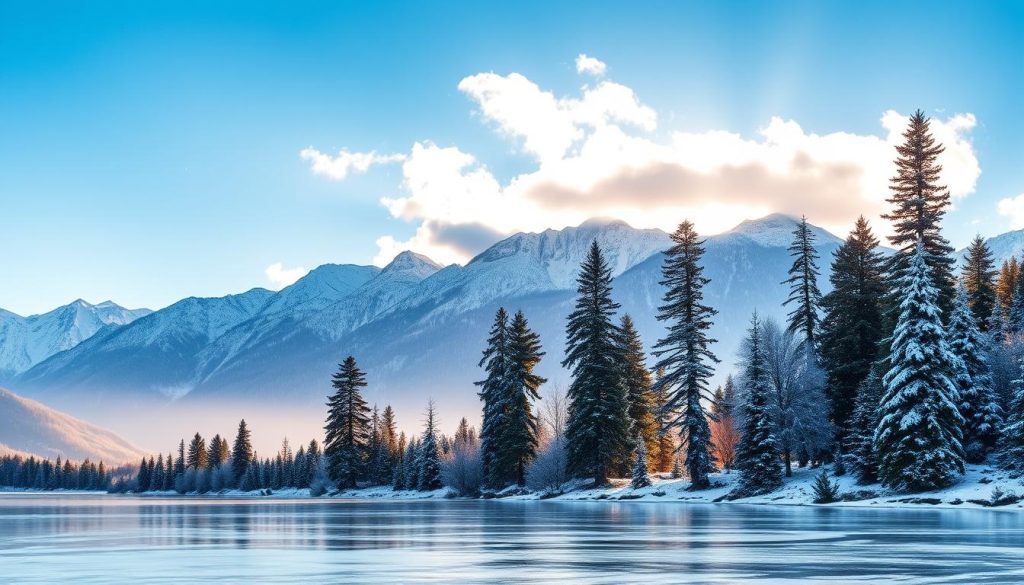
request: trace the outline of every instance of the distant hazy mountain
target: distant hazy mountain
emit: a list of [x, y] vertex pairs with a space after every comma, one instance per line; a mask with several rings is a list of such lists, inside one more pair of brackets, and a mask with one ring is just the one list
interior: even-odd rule
[[58, 456], [78, 461], [88, 458], [95, 462], [101, 461], [115, 465], [127, 462], [135, 462], [143, 456], [143, 452], [114, 433], [52, 409], [38, 402], [21, 397], [0, 387], [0, 453], [6, 448], [12, 452], [23, 454], [30, 454], [54, 459]]
[[80, 299], [44, 314], [25, 317], [0, 309], [0, 381], [6, 380], [57, 353], [72, 348], [105, 328], [124, 325], [150, 313], [148, 309], [129, 310], [109, 301], [93, 305]]
[[[663, 291], [659, 283], [663, 252], [671, 242], [663, 231], [635, 229], [620, 221], [593, 220], [576, 227], [513, 236], [484, 251], [465, 266], [441, 267], [422, 256], [404, 252], [385, 268], [324, 265], [277, 294], [260, 289], [229, 297], [185, 300], [117, 329], [101, 332], [75, 347], [53, 356], [14, 379], [18, 391], [115, 426], [117, 413], [143, 406], [150, 409], [171, 403], [190, 412], [206, 412], [220, 404], [266, 407], [277, 414], [293, 408], [320, 416], [332, 372], [345, 356], [353, 353], [369, 374], [371, 402], [394, 404], [400, 415], [414, 421], [428, 397], [434, 398], [445, 417], [477, 416], [479, 406], [473, 381], [481, 377], [477, 363], [495, 308], [523, 309], [541, 336], [546, 354], [539, 370], [555, 384], [566, 384], [566, 373], [558, 366], [563, 356], [565, 316], [571, 311], [576, 272], [592, 241], [599, 242], [613, 268], [615, 297], [635, 319], [648, 349], [665, 332], [655, 316]], [[791, 263], [787, 249], [797, 220], [774, 214], [707, 239], [706, 271], [711, 280], [705, 300], [720, 311], [711, 334], [720, 341], [712, 348], [723, 361], [719, 372], [729, 372], [752, 310], [782, 318], [786, 287], [781, 284]], [[831, 255], [842, 241], [815, 227], [825, 291]]]

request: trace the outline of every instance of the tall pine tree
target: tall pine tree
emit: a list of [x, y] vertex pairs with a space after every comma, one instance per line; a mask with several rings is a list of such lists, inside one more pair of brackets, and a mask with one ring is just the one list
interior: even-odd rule
[[236, 483], [240, 482], [253, 458], [253, 450], [251, 440], [251, 433], [248, 428], [244, 419], [242, 419], [239, 424], [233, 446], [231, 457], [232, 472]]
[[568, 446], [568, 470], [577, 477], [593, 477], [598, 485], [606, 484], [610, 473], [628, 466], [632, 440], [629, 433], [628, 400], [619, 365], [618, 331], [611, 319], [619, 306], [611, 300], [611, 272], [596, 241], [591, 246], [577, 279], [577, 298], [574, 311], [568, 316], [566, 358], [561, 365], [571, 369], [572, 379], [567, 395], [570, 401], [566, 434]]
[[739, 483], [734, 493], [737, 498], [767, 493], [781, 487], [783, 481], [779, 446], [775, 436], [775, 425], [772, 412], [772, 391], [769, 385], [765, 353], [762, 340], [762, 327], [755, 312], [743, 349], [743, 369], [741, 379], [743, 390], [743, 432], [737, 448], [736, 463], [740, 473]]
[[501, 446], [500, 441], [506, 419], [505, 415], [511, 382], [510, 337], [508, 315], [504, 308], [499, 308], [489, 333], [486, 347], [478, 365], [484, 369], [485, 379], [475, 383], [480, 389], [478, 394], [483, 403], [483, 413], [481, 431], [481, 456], [483, 479], [485, 484], [492, 487], [502, 487], [503, 478], [497, 462]]
[[842, 246], [835, 252], [830, 278], [833, 289], [821, 302], [825, 312], [819, 337], [822, 364], [826, 371], [826, 390], [831, 402], [831, 416], [840, 436], [839, 441], [845, 435], [853, 412], [858, 388], [868, 374], [875, 360], [882, 335], [883, 301], [885, 294], [884, 260], [878, 249], [879, 244], [865, 218], [861, 216]]
[[891, 343], [890, 369], [883, 378], [884, 391], [880, 407], [880, 419], [875, 435], [875, 443], [880, 456], [879, 477], [884, 486], [913, 491], [921, 491], [949, 486], [964, 472], [961, 438], [964, 421], [958, 410], [959, 392], [950, 375], [956, 366], [957, 357], [951, 354], [944, 334], [940, 310], [937, 304], [939, 292], [933, 284], [933, 274], [928, 265], [929, 254], [922, 241], [913, 252], [909, 266], [898, 281], [899, 315]]
[[543, 356], [539, 336], [530, 329], [528, 322], [522, 311], [516, 311], [510, 327], [510, 383], [507, 389], [509, 394], [505, 399], [505, 421], [499, 441], [500, 445], [497, 461], [501, 476], [520, 485], [525, 485], [525, 469], [537, 454], [539, 429], [537, 416], [533, 411], [533, 401], [539, 399], [538, 389], [547, 380], [534, 373], [535, 368]]
[[789, 248], [790, 253], [794, 260], [788, 272], [789, 276], [783, 283], [789, 285], [790, 289], [789, 295], [782, 305], [795, 305], [788, 315], [788, 331], [795, 333], [800, 333], [809, 346], [816, 349], [820, 318], [821, 294], [817, 284], [819, 273], [817, 265], [818, 255], [814, 245], [815, 238], [804, 215], [793, 233], [794, 239]]
[[948, 327], [949, 348], [952, 354], [959, 358], [954, 369], [954, 380], [959, 391], [959, 401], [960, 414], [965, 420], [962, 442], [967, 462], [978, 463], [983, 462], [988, 453], [995, 445], [1002, 422], [1001, 410], [995, 398], [992, 379], [987, 359], [988, 349], [988, 338], [979, 331], [974, 315], [969, 306], [969, 298], [965, 287], [960, 286]]
[[1012, 257], [1002, 263], [996, 283], [996, 288], [997, 306], [1002, 308], [1004, 319], [1016, 295], [1017, 286], [1020, 276], [1020, 266], [1016, 257]]
[[364, 472], [369, 436], [369, 408], [361, 393], [361, 389], [367, 386], [364, 372], [359, 369], [353, 356], [348, 356], [332, 379], [335, 392], [328, 400], [328, 415], [325, 427], [325, 444], [324, 451], [327, 458], [327, 476], [340, 487], [355, 487]]
[[897, 174], [890, 179], [891, 196], [887, 201], [893, 206], [891, 211], [882, 217], [892, 222], [893, 232], [890, 242], [900, 253], [893, 256], [891, 272], [894, 281], [900, 281], [910, 269], [910, 262], [918, 242], [922, 243], [924, 260], [929, 272], [932, 285], [936, 292], [935, 302], [944, 318], [948, 317], [952, 308], [954, 294], [952, 273], [954, 262], [952, 255], [953, 249], [941, 234], [940, 225], [950, 203], [950, 196], [946, 187], [939, 184], [942, 168], [937, 162], [938, 157], [944, 150], [943, 146], [936, 142], [930, 131], [930, 121], [919, 109], [910, 119], [908, 127], [903, 134], [904, 142], [897, 147]]
[[864, 484], [871, 484], [878, 481], [878, 454], [875, 448], [874, 436], [879, 420], [879, 407], [883, 390], [881, 375], [876, 370], [879, 366], [875, 366], [861, 383], [857, 391], [855, 405], [850, 422], [848, 432], [844, 440], [845, 445], [844, 450], [847, 454], [845, 463], [850, 466], [859, 483]]
[[963, 269], [963, 280], [966, 291], [969, 306], [978, 328], [982, 332], [986, 332], [997, 302], [995, 281], [997, 273], [995, 269], [991, 251], [983, 238], [979, 235], [975, 237], [968, 249], [967, 257]]
[[629, 416], [634, 433], [644, 442], [646, 453], [658, 454], [658, 421], [655, 415], [655, 395], [652, 389], [651, 374], [647, 367], [642, 342], [630, 315], [624, 315], [620, 324], [620, 350], [622, 354], [622, 377], [627, 390]]
[[432, 400], [428, 404], [427, 417], [423, 434], [417, 450], [416, 472], [417, 488], [421, 491], [429, 491], [438, 489], [442, 486], [440, 465], [441, 453], [438, 445], [437, 426], [434, 404]]
[[669, 323], [667, 335], [654, 346], [653, 354], [659, 358], [656, 368], [664, 368], [665, 374], [655, 384], [668, 389], [667, 410], [676, 415], [668, 422], [671, 427], [678, 428], [682, 445], [687, 453], [685, 464], [694, 490], [710, 487], [709, 474], [715, 470], [712, 452], [711, 433], [701, 400], [711, 401], [708, 382], [714, 372], [713, 365], [719, 361], [708, 346], [715, 341], [707, 335], [717, 311], [703, 303], [703, 289], [711, 281], [705, 277], [701, 262], [704, 252], [703, 243], [689, 221], [683, 221], [672, 235], [673, 244], [666, 253], [666, 258], [662, 268], [662, 283], [666, 290], [657, 318]]

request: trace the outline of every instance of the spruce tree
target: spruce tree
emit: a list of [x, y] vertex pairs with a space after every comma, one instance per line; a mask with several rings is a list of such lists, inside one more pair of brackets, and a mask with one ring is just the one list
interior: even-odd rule
[[647, 454], [658, 453], [659, 429], [655, 411], [655, 395], [652, 389], [651, 374], [646, 365], [646, 358], [640, 337], [630, 316], [624, 315], [620, 324], [620, 345], [623, 382], [627, 389], [628, 413], [632, 428], [639, 438], [644, 441]]
[[1020, 276], [1020, 266], [1016, 257], [1012, 257], [1002, 263], [996, 285], [997, 306], [1001, 306], [1004, 312], [1003, 317], [1006, 317], [1005, 312], [1008, 311], [1016, 295], [1017, 286]]
[[711, 400], [708, 381], [714, 372], [713, 365], [719, 361], [708, 346], [716, 341], [706, 335], [717, 311], [703, 303], [703, 289], [711, 281], [705, 277], [701, 262], [704, 252], [704, 241], [700, 239], [689, 221], [683, 221], [671, 236], [673, 244], [666, 252], [666, 258], [662, 268], [662, 284], [666, 289], [657, 317], [661, 321], [668, 322], [667, 335], [654, 346], [653, 353], [658, 359], [656, 367], [665, 369], [665, 375], [657, 381], [656, 385], [667, 388], [668, 396], [667, 410], [675, 414], [669, 422], [670, 427], [679, 429], [681, 444], [687, 454], [685, 463], [693, 490], [710, 487], [709, 474], [715, 471], [709, 427], [702, 400]]
[[802, 216], [800, 222], [793, 233], [794, 239], [789, 248], [790, 254], [795, 260], [788, 272], [789, 278], [781, 283], [789, 285], [790, 289], [789, 295], [783, 303], [784, 306], [795, 304], [788, 316], [788, 331], [802, 334], [804, 340], [813, 348], [817, 348], [817, 336], [820, 324], [821, 295], [817, 283], [819, 272], [817, 265], [818, 255], [814, 245], [814, 236], [807, 221], [806, 216]]
[[995, 398], [992, 379], [987, 359], [987, 337], [979, 331], [974, 315], [969, 306], [969, 298], [965, 287], [961, 286], [958, 291], [948, 328], [949, 347], [952, 354], [958, 358], [953, 377], [959, 391], [960, 400], [959, 405], [960, 413], [965, 422], [962, 441], [966, 460], [972, 463], [981, 463], [995, 445], [1002, 422], [1001, 410]]
[[772, 413], [772, 393], [767, 377], [766, 359], [762, 339], [762, 327], [755, 312], [745, 341], [742, 379], [744, 399], [743, 410], [743, 432], [737, 448], [737, 467], [740, 472], [739, 483], [733, 495], [738, 498], [768, 493], [782, 486], [782, 469], [779, 446], [775, 436], [775, 426]]
[[547, 380], [533, 372], [544, 354], [541, 348], [539, 336], [529, 328], [527, 320], [522, 311], [517, 311], [511, 323], [509, 334], [509, 379], [510, 383], [506, 388], [508, 395], [504, 400], [504, 422], [498, 442], [499, 448], [497, 459], [498, 475], [509, 482], [525, 485], [525, 471], [527, 466], [536, 457], [538, 446], [538, 420], [532, 406], [534, 400], [539, 399], [538, 389]]
[[648, 487], [652, 484], [648, 471], [648, 454], [646, 444], [642, 436], [638, 435], [635, 440], [634, 460], [632, 471], [631, 488], [638, 489]]
[[918, 242], [923, 246], [924, 261], [928, 268], [931, 283], [936, 292], [935, 302], [944, 318], [950, 314], [954, 295], [952, 271], [954, 263], [953, 249], [941, 234], [940, 225], [950, 203], [950, 196], [946, 187], [939, 184], [942, 168], [936, 161], [945, 148], [936, 142], [930, 131], [930, 120], [919, 110], [911, 117], [908, 127], [903, 134], [904, 142], [897, 147], [897, 174], [890, 179], [891, 196], [886, 200], [894, 207], [883, 218], [891, 221], [894, 233], [889, 238], [890, 244], [900, 252], [894, 256], [891, 271], [893, 281], [900, 282], [908, 271]]
[[846, 433], [855, 404], [857, 389], [867, 376], [877, 356], [877, 350], [883, 334], [883, 302], [885, 294], [884, 260], [878, 249], [878, 241], [862, 215], [842, 246], [835, 252], [830, 278], [833, 289], [822, 301], [825, 314], [819, 335], [821, 360], [826, 373], [826, 390], [831, 406], [831, 417], [840, 435], [839, 442]]
[[442, 486], [440, 464], [441, 453], [439, 449], [434, 404], [432, 399], [428, 404], [424, 431], [418, 449], [417, 466], [417, 488], [421, 491], [430, 491], [438, 489]]
[[966, 260], [963, 270], [963, 279], [968, 299], [969, 306], [978, 328], [982, 332], [986, 332], [997, 302], [995, 280], [997, 273], [995, 269], [991, 251], [983, 238], [979, 235], [975, 237], [968, 249]]
[[223, 464], [227, 463], [230, 456], [228, 444], [226, 440], [221, 438], [217, 433], [210, 442], [208, 458], [210, 468], [216, 468]]
[[511, 383], [511, 348], [508, 315], [504, 308], [499, 308], [496, 313], [479, 366], [484, 369], [486, 379], [474, 383], [480, 388], [478, 395], [483, 403], [483, 411], [481, 431], [481, 461], [484, 484], [496, 488], [502, 487], [503, 477], [497, 461], [501, 447], [501, 437], [503, 433], [508, 405], [507, 400]]
[[242, 419], [239, 424], [232, 450], [231, 461], [233, 475], [236, 483], [240, 482], [253, 458], [253, 451], [251, 441], [251, 433], [248, 428], [244, 419]]
[[1017, 335], [1024, 334], [1024, 294], [1020, 294], [1024, 287], [1024, 270], [1019, 270], [1017, 283], [1014, 288], [1015, 292], [1014, 296], [1008, 307], [1006, 324], [1008, 332]]
[[395, 460], [399, 457], [400, 451], [398, 443], [397, 424], [393, 408], [388, 404], [382, 412], [381, 423], [381, 430], [382, 440], [388, 452], [390, 459], [390, 464], [394, 465]]
[[1021, 361], [1020, 377], [1013, 382], [1013, 396], [1004, 426], [1001, 433], [1001, 449], [999, 455], [999, 462], [1002, 467], [1018, 471], [1024, 470], [1024, 361]]
[[189, 445], [187, 459], [187, 467], [198, 470], [206, 469], [209, 463], [205, 440], [201, 436], [197, 431]]
[[566, 432], [569, 473], [577, 477], [593, 477], [598, 485], [606, 484], [609, 474], [628, 465], [632, 442], [629, 433], [628, 400], [619, 365], [618, 331], [611, 319], [619, 305], [611, 300], [611, 272], [596, 241], [591, 246], [577, 279], [577, 296], [574, 311], [568, 316], [566, 358], [561, 364], [571, 370], [572, 380], [567, 395], [570, 402]]
[[178, 457], [175, 464], [174, 473], [175, 479], [185, 473], [186, 467], [185, 444], [183, 438], [178, 445]]
[[881, 402], [879, 423], [875, 435], [875, 443], [880, 456], [879, 474], [882, 485], [912, 491], [923, 491], [952, 485], [964, 471], [961, 440], [964, 421], [958, 410], [959, 392], [950, 375], [956, 366], [957, 357], [951, 354], [944, 334], [938, 302], [939, 292], [933, 284], [933, 276], [927, 262], [930, 256], [922, 242], [912, 254], [910, 264], [897, 283], [900, 298], [899, 315], [891, 344], [890, 369], [883, 378], [884, 391]]
[[161, 453], [151, 471], [150, 484], [150, 490], [155, 491], [159, 491], [164, 489], [164, 462], [162, 453]]
[[369, 408], [361, 393], [361, 389], [367, 386], [364, 372], [359, 369], [353, 356], [348, 356], [332, 379], [332, 385], [335, 391], [327, 403], [329, 409], [325, 427], [325, 450], [328, 477], [341, 488], [351, 488], [356, 486], [364, 471], [369, 439]]
[[878, 482], [878, 454], [875, 448], [874, 434], [879, 422], [879, 407], [883, 391], [882, 378], [875, 367], [860, 384], [857, 391], [855, 405], [845, 440], [846, 464], [850, 466], [859, 483], [864, 484], [871, 484]]

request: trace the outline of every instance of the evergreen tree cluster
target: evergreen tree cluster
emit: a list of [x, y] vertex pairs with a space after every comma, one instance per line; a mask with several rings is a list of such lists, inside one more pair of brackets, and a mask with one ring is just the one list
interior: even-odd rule
[[57, 457], [56, 461], [29, 456], [13, 455], [0, 456], [0, 487], [11, 488], [24, 488], [36, 490], [55, 490], [59, 489], [101, 491], [109, 490], [116, 481], [121, 481], [127, 470], [122, 469], [108, 470], [103, 462], [95, 463], [87, 459], [79, 463]]

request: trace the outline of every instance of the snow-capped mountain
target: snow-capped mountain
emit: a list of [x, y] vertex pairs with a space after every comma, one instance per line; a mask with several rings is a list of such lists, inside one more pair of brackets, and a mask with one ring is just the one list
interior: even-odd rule
[[38, 402], [21, 397], [0, 387], [0, 445], [15, 453], [28, 454], [54, 459], [58, 456], [78, 461], [88, 458], [94, 462], [101, 461], [115, 465], [136, 461], [144, 455], [143, 451], [114, 433], [50, 408]]
[[[986, 239], [986, 243], [991, 251], [994, 263], [997, 268], [1005, 261], [1015, 256], [1018, 260], [1024, 259], [1024, 230], [1015, 230]], [[962, 259], [966, 257], [967, 253], [967, 248], [959, 250], [956, 254], [956, 257]]]
[[[593, 240], [600, 244], [613, 268], [615, 297], [636, 321], [648, 348], [663, 334], [664, 325], [655, 319], [662, 294], [660, 269], [670, 238], [664, 231], [635, 229], [620, 221], [593, 220], [576, 227], [513, 236], [493, 245], [464, 266], [441, 267], [421, 255], [403, 253], [387, 267], [324, 266], [277, 293], [259, 289], [220, 299], [187, 299], [118, 329], [100, 333], [76, 347], [56, 355], [19, 376], [13, 383], [18, 391], [78, 413], [84, 402], [91, 420], [109, 421], [110, 407], [123, 408], [125, 404], [169, 404], [201, 411], [220, 403], [270, 406], [276, 411], [294, 407], [319, 416], [332, 372], [346, 355], [353, 353], [370, 376], [370, 402], [390, 403], [413, 420], [430, 396], [446, 416], [475, 416], [479, 407], [473, 383], [479, 376], [477, 361], [496, 307], [523, 309], [541, 336], [546, 354], [540, 370], [554, 384], [565, 384], [567, 377], [559, 366], [563, 352], [565, 316], [571, 311], [576, 272]], [[705, 294], [706, 301], [721, 310], [712, 333], [719, 341], [713, 349], [723, 359], [722, 372], [729, 370], [752, 310], [782, 318], [786, 287], [782, 284], [791, 261], [787, 249], [798, 220], [775, 214], [707, 239], [706, 272], [712, 281]], [[827, 268], [840, 239], [822, 230], [815, 230], [823, 275], [821, 287], [827, 289]]]
[[24, 317], [0, 309], [0, 382], [30, 368], [36, 364], [57, 353], [72, 348], [104, 328], [122, 326], [150, 313], [148, 309], [129, 310], [109, 301], [94, 305], [80, 299], [43, 314]]

